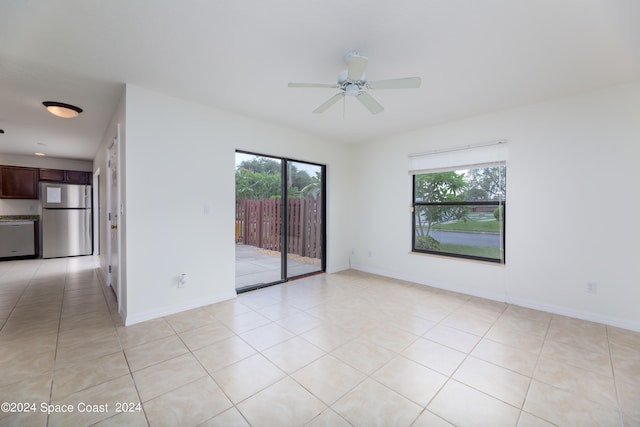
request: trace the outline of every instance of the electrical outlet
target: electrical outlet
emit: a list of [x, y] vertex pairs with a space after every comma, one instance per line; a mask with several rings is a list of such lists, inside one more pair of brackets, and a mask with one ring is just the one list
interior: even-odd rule
[[178, 275], [178, 288], [185, 288], [186, 286], [187, 280], [187, 276], [185, 273]]
[[588, 282], [586, 285], [586, 290], [588, 293], [595, 294], [597, 293], [597, 284], [594, 282]]

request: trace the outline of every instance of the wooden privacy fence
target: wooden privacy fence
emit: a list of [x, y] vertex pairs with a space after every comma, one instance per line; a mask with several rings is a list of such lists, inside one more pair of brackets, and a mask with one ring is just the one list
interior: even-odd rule
[[236, 242], [280, 252], [281, 248], [281, 236], [286, 230], [288, 253], [311, 258], [322, 258], [322, 210], [320, 198], [307, 197], [305, 198], [291, 198], [287, 200], [287, 219], [283, 229], [281, 210], [282, 199], [264, 199], [258, 200], [240, 199], [236, 200]]

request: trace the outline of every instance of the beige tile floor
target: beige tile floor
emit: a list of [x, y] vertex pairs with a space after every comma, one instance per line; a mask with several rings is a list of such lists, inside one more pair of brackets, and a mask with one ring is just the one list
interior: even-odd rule
[[[315, 276], [244, 294], [233, 300], [124, 328], [115, 313], [113, 294], [99, 283], [93, 257], [0, 262], [0, 401], [16, 404], [0, 414], [0, 426], [113, 426], [452, 426], [640, 426], [640, 334], [615, 328], [352, 271]], [[60, 412], [71, 407], [74, 413]]]

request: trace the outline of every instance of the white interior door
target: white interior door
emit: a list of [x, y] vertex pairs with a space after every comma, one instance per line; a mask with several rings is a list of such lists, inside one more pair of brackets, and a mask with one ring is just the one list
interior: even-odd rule
[[112, 144], [108, 150], [108, 173], [107, 194], [108, 215], [107, 216], [107, 234], [108, 272], [109, 284], [114, 292], [118, 301], [118, 310], [120, 313], [121, 305], [121, 285], [119, 277], [120, 230], [119, 232], [120, 219], [119, 162], [119, 125], [118, 132]]

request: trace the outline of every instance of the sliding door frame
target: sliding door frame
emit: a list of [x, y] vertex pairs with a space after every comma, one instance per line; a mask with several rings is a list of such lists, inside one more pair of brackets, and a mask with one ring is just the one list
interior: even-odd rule
[[[244, 286], [236, 289], [237, 294], [282, 283], [304, 277], [326, 272], [326, 245], [327, 241], [326, 212], [326, 165], [312, 162], [264, 154], [242, 150], [236, 150], [235, 153], [238, 153], [273, 159], [281, 161], [281, 224], [282, 224], [280, 237], [281, 243], [281, 279], [273, 282]], [[288, 249], [288, 225], [287, 221], [288, 215], [288, 193], [289, 163], [300, 163], [320, 167], [321, 171], [320, 189], [322, 234], [321, 241], [321, 261], [320, 270], [295, 276], [288, 277], [288, 267], [287, 263]]]

